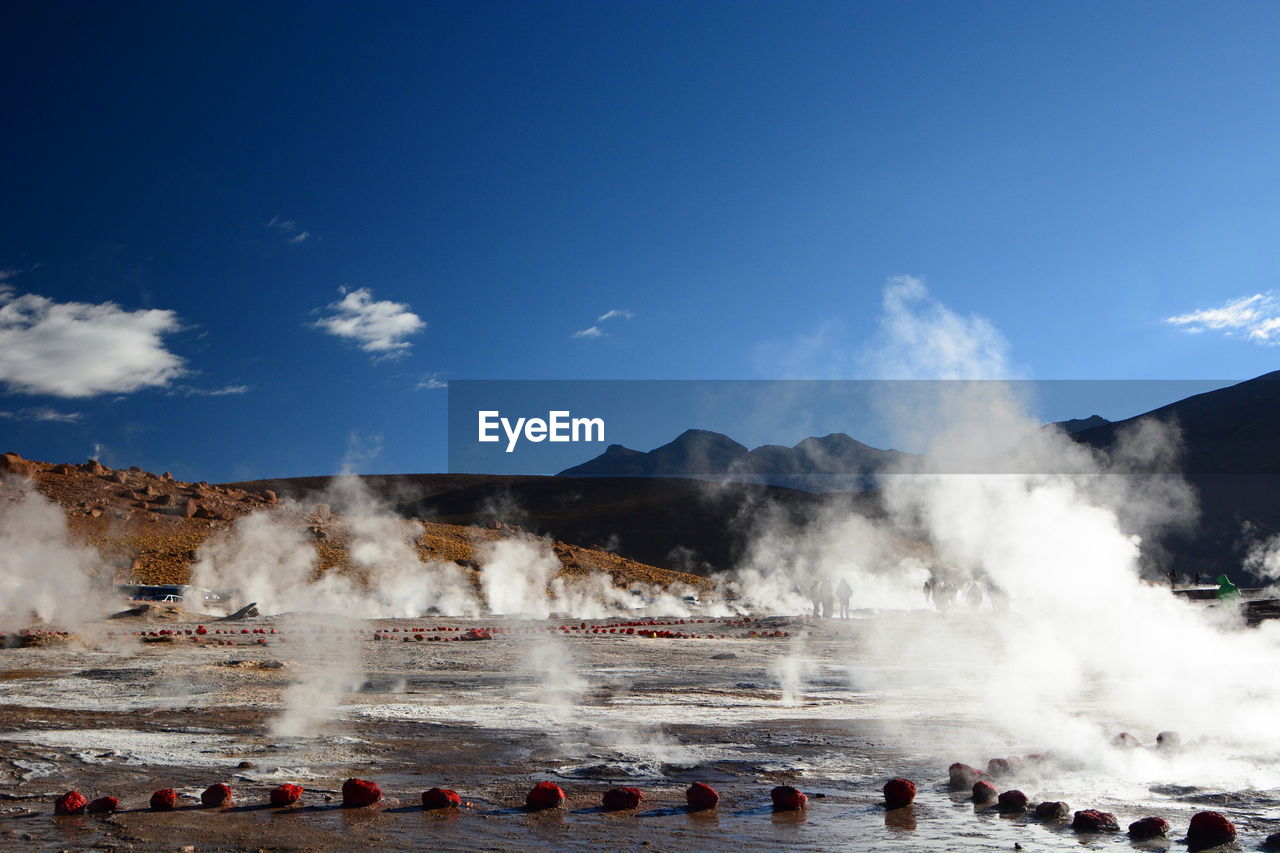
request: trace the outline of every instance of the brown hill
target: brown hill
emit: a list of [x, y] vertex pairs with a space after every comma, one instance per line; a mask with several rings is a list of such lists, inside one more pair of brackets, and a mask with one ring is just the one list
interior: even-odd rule
[[[78, 465], [49, 463], [25, 459], [15, 453], [0, 455], [0, 474], [18, 475], [32, 479], [39, 491], [64, 509], [73, 537], [96, 547], [103, 556], [103, 568], [111, 571], [116, 582], [157, 583], [186, 583], [199, 546], [208, 538], [231, 527], [235, 520], [249, 513], [279, 509], [284, 499], [318, 494], [330, 478], [305, 478], [305, 489], [293, 481], [288, 491], [175, 480], [168, 472], [158, 475], [136, 468], [115, 471], [92, 460]], [[574, 576], [599, 571], [607, 573], [620, 585], [641, 582], [666, 586], [677, 582], [705, 588], [708, 584], [703, 578], [651, 566], [610, 553], [554, 540], [551, 545], [562, 566], [560, 575]], [[486, 526], [449, 524], [423, 520], [416, 522], [422, 531], [416, 542], [420, 559], [453, 561], [470, 569], [477, 580], [476, 550], [485, 543], [525, 533], [519, 529], [495, 521]], [[330, 512], [328, 506], [310, 506], [307, 516], [320, 571], [350, 570], [347, 548], [348, 534], [341, 515]]]

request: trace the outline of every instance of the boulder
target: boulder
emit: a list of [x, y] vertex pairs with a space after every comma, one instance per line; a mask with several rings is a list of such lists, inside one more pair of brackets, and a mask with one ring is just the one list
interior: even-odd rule
[[108, 469], [95, 459], [90, 459], [79, 466], [80, 470], [96, 476], [100, 476], [107, 473]]
[[193, 499], [188, 498], [181, 502], [179, 506], [182, 516], [189, 518], [194, 517], [198, 509], [198, 503]]
[[1142, 746], [1141, 742], [1134, 736], [1127, 732], [1121, 732], [1114, 737], [1112, 741], [1112, 745], [1121, 748], [1138, 748]]
[[301, 797], [305, 789], [298, 785], [285, 783], [279, 786], [271, 791], [269, 795], [270, 804], [275, 807], [285, 807], [295, 804]]
[[102, 814], [113, 813], [119, 809], [119, 801], [116, 797], [110, 796], [104, 796], [89, 802], [86, 808], [87, 812], [91, 814]]
[[228, 785], [221, 783], [217, 783], [208, 787], [201, 795], [201, 802], [204, 807], [221, 807], [230, 806], [233, 801], [233, 794], [232, 790]]
[[786, 811], [799, 810], [807, 808], [807, 796], [794, 787], [785, 785], [773, 788], [771, 792], [771, 799], [775, 811]]
[[529, 792], [526, 797], [526, 805], [531, 810], [539, 811], [558, 807], [565, 799], [565, 793], [559, 786], [550, 782], [544, 781], [538, 783]]
[[436, 787], [422, 793], [422, 808], [430, 810], [445, 808], [457, 807], [461, 805], [461, 797], [453, 790]]
[[1072, 814], [1069, 805], [1062, 801], [1045, 801], [1038, 804], [1035, 809], [1035, 813], [1037, 817], [1043, 820], [1064, 820]]
[[342, 807], [347, 808], [355, 808], [371, 806], [382, 799], [382, 792], [375, 782], [354, 778], [350, 778], [344, 781], [342, 788]]
[[1022, 763], [1020, 759], [1014, 765], [1014, 760], [1010, 758], [994, 758], [989, 760], [987, 768], [988, 775], [994, 778], [1000, 778], [1013, 775]]
[[997, 800], [998, 793], [995, 787], [989, 781], [981, 780], [973, 784], [972, 791], [972, 798], [975, 803], [988, 803]]
[[998, 809], [1001, 813], [1012, 814], [1024, 812], [1028, 807], [1028, 798], [1022, 791], [1014, 789], [1000, 793], [997, 800], [998, 805]]
[[1128, 836], [1135, 840], [1143, 840], [1166, 837], [1170, 828], [1168, 820], [1155, 816], [1148, 816], [1130, 824], [1128, 828]]
[[278, 494], [273, 490], [268, 489], [261, 492], [263, 499], [270, 503], [276, 503], [278, 500]]
[[1098, 833], [1105, 832], [1119, 832], [1119, 825], [1114, 814], [1092, 809], [1088, 809], [1075, 812], [1071, 828], [1078, 832]]
[[886, 808], [895, 809], [907, 806], [913, 803], [916, 795], [916, 787], [914, 783], [904, 778], [894, 778], [885, 783], [882, 789]]
[[951, 789], [957, 791], [970, 790], [976, 782], [985, 778], [986, 774], [978, 769], [964, 763], [956, 762], [949, 766], [949, 784]]
[[607, 790], [603, 795], [602, 804], [605, 809], [610, 811], [636, 809], [645, 798], [643, 792], [634, 787], [620, 787]]
[[0, 456], [0, 474], [9, 474], [29, 478], [34, 478], [39, 470], [38, 463], [23, 458], [15, 452], [7, 452]]
[[718, 792], [708, 785], [700, 782], [693, 782], [686, 791], [686, 801], [690, 811], [700, 811], [715, 808], [719, 800]]
[[177, 795], [175, 790], [171, 788], [155, 791], [151, 797], [149, 805], [152, 810], [159, 811], [173, 810], [176, 806], [177, 802]]
[[1204, 850], [1234, 841], [1236, 837], [1236, 829], [1233, 823], [1218, 811], [1202, 811], [1192, 816], [1187, 833], [1186, 840], [1190, 851]]
[[71, 790], [56, 798], [54, 808], [55, 815], [70, 815], [81, 814], [85, 811], [88, 801], [81, 793], [75, 790]]

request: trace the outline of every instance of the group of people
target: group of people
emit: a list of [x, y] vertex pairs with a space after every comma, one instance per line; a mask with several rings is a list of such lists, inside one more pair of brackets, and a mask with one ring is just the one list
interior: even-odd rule
[[994, 610], [1001, 611], [1007, 609], [1008, 597], [1004, 590], [990, 578], [986, 576], [967, 578], [945, 575], [941, 576], [931, 573], [923, 585], [923, 593], [926, 600], [930, 602], [940, 611], [945, 612], [955, 606], [958, 599], [963, 599], [970, 609], [979, 609], [986, 600]]
[[823, 580], [810, 586], [809, 594], [813, 607], [813, 615], [820, 618], [834, 618], [837, 614], [837, 599], [839, 603], [838, 612], [839, 618], [846, 619], [850, 618], [850, 604], [853, 591], [846, 578], [842, 577], [837, 585], [833, 587], [829, 580]]

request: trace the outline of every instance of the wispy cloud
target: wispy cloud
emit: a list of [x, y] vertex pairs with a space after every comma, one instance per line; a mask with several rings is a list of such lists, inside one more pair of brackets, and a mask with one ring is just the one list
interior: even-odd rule
[[13, 411], [0, 411], [0, 419], [16, 421], [56, 423], [75, 423], [81, 421], [82, 414], [78, 412], [61, 412], [48, 407], [32, 407]]
[[614, 319], [628, 320], [634, 318], [634, 313], [626, 309], [610, 309], [599, 316], [595, 324], [587, 328], [576, 331], [571, 334], [572, 339], [595, 339], [607, 336], [606, 332], [598, 325]]
[[306, 241], [311, 236], [309, 231], [301, 230], [296, 221], [291, 219], [285, 219], [275, 216], [265, 226], [280, 232], [287, 238], [287, 242], [291, 244], [298, 244]]
[[597, 317], [597, 323], [601, 323], [616, 318], [631, 319], [635, 316], [632, 311], [624, 309], [612, 309]]
[[215, 397], [245, 394], [253, 389], [249, 385], [229, 385], [218, 388], [205, 388], [184, 385], [173, 388], [173, 394], [188, 397], [198, 396]]
[[405, 304], [386, 300], [375, 300], [371, 291], [367, 287], [348, 291], [345, 287], [339, 289], [342, 299], [327, 306], [329, 314], [316, 321], [314, 326], [336, 336], [356, 343], [361, 350], [372, 353], [379, 359], [397, 358], [406, 354], [412, 348], [408, 338], [421, 332], [428, 325]]
[[184, 360], [166, 349], [164, 336], [182, 329], [175, 311], [156, 309], [128, 311], [113, 303], [58, 302], [36, 294], [17, 295], [11, 286], [0, 283], [0, 381], [11, 391], [71, 398], [93, 396], [106, 393], [128, 393], [147, 388], [164, 388], [186, 372]]
[[1280, 302], [1272, 291], [1230, 300], [1220, 306], [1165, 318], [1164, 322], [1181, 328], [1188, 333], [1198, 333], [1206, 331], [1219, 331], [1228, 336], [1242, 335], [1249, 340], [1265, 344], [1280, 344]]
[[441, 370], [426, 375], [417, 383], [416, 390], [433, 390], [444, 389], [448, 387], [448, 382], [443, 378], [444, 374]]

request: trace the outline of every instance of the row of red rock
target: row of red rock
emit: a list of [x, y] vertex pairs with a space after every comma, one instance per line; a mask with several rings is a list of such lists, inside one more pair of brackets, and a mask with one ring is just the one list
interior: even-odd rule
[[[1191, 818], [1186, 839], [1190, 851], [1204, 850], [1234, 841], [1237, 834], [1234, 824], [1219, 812], [1201, 811]], [[107, 795], [91, 801], [74, 789], [55, 800], [55, 815], [114, 812], [119, 809], [119, 799]], [[973, 800], [980, 805], [995, 801], [1002, 813], [1019, 813], [1028, 810], [1028, 797], [1016, 789], [997, 794], [993, 784], [981, 779], [973, 784]], [[377, 783], [351, 777], [342, 786], [342, 808], [370, 807], [384, 798]], [[1092, 809], [1075, 811], [1071, 827], [1081, 833], [1119, 832], [1119, 825], [1114, 814]], [[525, 807], [532, 812], [560, 807], [567, 797], [563, 789], [555, 783], [545, 781], [537, 783], [526, 795]], [[914, 801], [918, 790], [911, 780], [894, 777], [881, 788], [886, 809], [908, 808]], [[644, 793], [634, 786], [608, 789], [602, 796], [602, 808], [611, 811], [635, 809], [646, 799]], [[1168, 820], [1152, 815], [1129, 824], [1128, 835], [1136, 841], [1167, 837], [1170, 827]], [[785, 811], [807, 809], [808, 796], [792, 786], [782, 785], [770, 790], [774, 810]], [[685, 792], [690, 812], [715, 808], [720, 798], [718, 792], [705, 783], [695, 782]], [[460, 807], [462, 799], [456, 791], [436, 787], [422, 793], [421, 802], [424, 809]], [[201, 805], [208, 808], [233, 806], [234, 791], [222, 782], [209, 786], [201, 795]], [[298, 803], [305, 791], [300, 785], [282, 784], [268, 794], [271, 807], [288, 807]], [[1065, 802], [1042, 802], [1035, 807], [1035, 816], [1047, 820], [1062, 820], [1071, 812]], [[148, 806], [156, 812], [176, 809], [179, 795], [171, 788], [154, 792]], [[1264, 849], [1280, 849], [1280, 832], [1266, 838]], [[976, 771], [967, 765], [953, 764], [951, 769], [953, 788], [958, 772]]]

